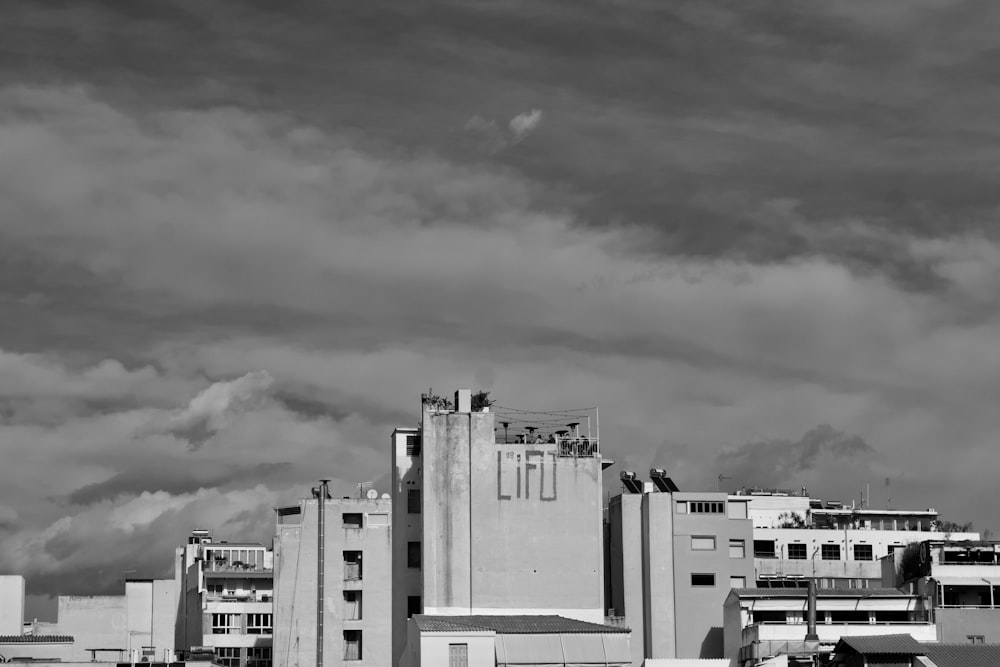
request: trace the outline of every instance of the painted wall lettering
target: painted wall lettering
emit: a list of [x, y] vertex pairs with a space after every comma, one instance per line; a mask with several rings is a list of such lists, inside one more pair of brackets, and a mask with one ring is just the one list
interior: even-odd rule
[[556, 451], [550, 450], [533, 449], [521, 451], [508, 451], [498, 450], [497, 455], [497, 498], [502, 501], [516, 499], [550, 501], [557, 500], [557, 480]]

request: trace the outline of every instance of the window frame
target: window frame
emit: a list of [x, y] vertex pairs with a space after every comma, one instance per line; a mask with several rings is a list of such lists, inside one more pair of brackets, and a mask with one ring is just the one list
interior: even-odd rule
[[407, 489], [407, 514], [422, 514], [422, 496], [421, 489], [418, 488], [414, 489]]
[[[343, 641], [344, 645], [343, 662], [354, 662], [364, 660], [363, 649], [363, 637], [361, 629], [343, 629]], [[351, 643], [356, 643], [357, 649], [357, 656], [350, 656], [348, 652], [348, 648]]]
[[[717, 537], [714, 535], [690, 535], [690, 550], [695, 551], [717, 551]], [[696, 540], [703, 540], [702, 544], [707, 544], [707, 540], [711, 542], [711, 546], [696, 546]]]
[[[833, 544], [826, 543], [821, 545], [820, 554], [822, 561], [841, 561], [841, 546], [839, 543]], [[832, 557], [828, 555], [828, 550], [832, 551], [832, 550], [836, 549], [836, 557]]]
[[263, 613], [253, 612], [247, 614], [246, 629], [246, 634], [253, 634], [257, 635], [266, 634], [273, 634], [273, 613]]
[[[800, 542], [793, 542], [786, 545], [787, 560], [808, 560], [808, 545]], [[793, 548], [796, 553], [793, 556]]]
[[[852, 550], [853, 561], [863, 561], [867, 562], [875, 560], [874, 553], [874, 548], [872, 544], [854, 544]], [[867, 548], [867, 558], [859, 558], [858, 550]]]
[[[729, 539], [729, 559], [746, 559], [746, 539]], [[739, 555], [734, 555], [734, 549], [739, 549]]]
[[[716, 585], [717, 578], [715, 573], [690, 573], [690, 586], [693, 588], [715, 588], [717, 584]], [[696, 583], [696, 577], [711, 578], [711, 583]]]
[[364, 526], [364, 517], [363, 513], [357, 512], [344, 512], [342, 515], [343, 527], [346, 529], [362, 529]]

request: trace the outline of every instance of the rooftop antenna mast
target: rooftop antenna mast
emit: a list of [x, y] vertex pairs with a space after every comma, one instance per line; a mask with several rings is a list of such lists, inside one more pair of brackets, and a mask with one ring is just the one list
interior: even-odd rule
[[723, 480], [730, 480], [733, 478], [723, 475], [725, 474], [719, 474], [717, 478], [717, 487], [720, 492], [721, 490]]

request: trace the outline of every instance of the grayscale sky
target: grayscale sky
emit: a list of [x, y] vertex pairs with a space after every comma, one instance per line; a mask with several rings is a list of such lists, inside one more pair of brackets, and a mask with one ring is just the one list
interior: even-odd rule
[[1000, 166], [1000, 4], [990, 0], [844, 0], [822, 3], [767, 0], [654, 0], [191, 1], [4, 0], [0, 31], [0, 570], [28, 577], [32, 612], [46, 614], [48, 595], [120, 591], [119, 571], [162, 577], [190, 528], [207, 527], [222, 537], [270, 541], [274, 505], [293, 502], [325, 474], [343, 495], [361, 480], [386, 488], [389, 432], [417, 421], [421, 390], [487, 389], [503, 406], [532, 409], [600, 406], [603, 448], [616, 462], [605, 487], [615, 493], [618, 470], [666, 467], [683, 489], [777, 484], [851, 502], [870, 484], [872, 505], [935, 507], [948, 519], [995, 527], [1000, 419], [1000, 231], [997, 227]]

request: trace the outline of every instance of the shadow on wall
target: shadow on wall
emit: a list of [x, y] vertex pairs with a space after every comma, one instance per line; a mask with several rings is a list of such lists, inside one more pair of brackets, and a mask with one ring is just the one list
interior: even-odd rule
[[723, 642], [724, 640], [722, 627], [712, 627], [706, 635], [702, 642], [699, 656], [701, 659], [718, 658], [724, 658]]

